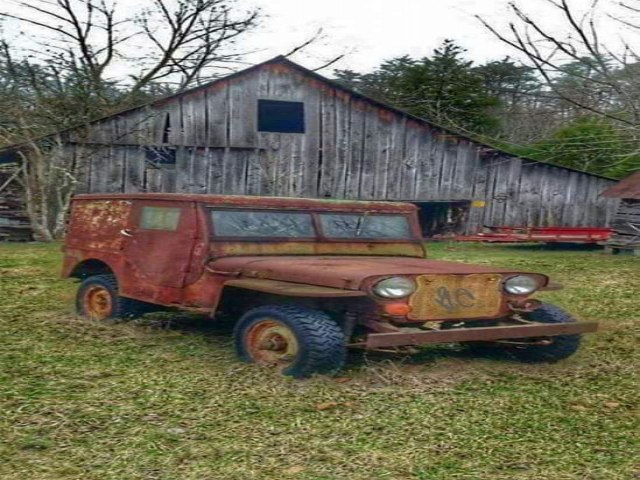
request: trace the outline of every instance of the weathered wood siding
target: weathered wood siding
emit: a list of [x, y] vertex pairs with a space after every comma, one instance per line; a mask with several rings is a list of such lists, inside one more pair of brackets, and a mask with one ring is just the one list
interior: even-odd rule
[[[71, 133], [68, 139], [71, 144], [82, 145], [84, 160], [88, 166], [82, 190], [96, 192], [170, 191], [306, 197], [421, 201], [438, 200], [475, 200], [469, 216], [469, 231], [484, 225], [567, 225], [607, 225], [618, 203], [598, 196], [611, 182], [605, 179], [557, 167], [490, 152], [483, 146], [347, 92], [284, 63], [274, 62], [203, 88], [95, 123], [86, 130]], [[304, 101], [305, 134], [259, 132], [257, 124], [257, 99]], [[176, 166], [159, 165], [147, 160], [144, 147], [176, 148]]]
[[640, 246], [640, 200], [636, 199], [622, 199], [613, 222], [612, 226], [614, 230], [612, 237], [608, 243], [610, 245], [618, 245], [622, 246], [627, 245]]
[[5, 166], [0, 168], [0, 241], [29, 241], [33, 239], [20, 184], [15, 179], [18, 174], [17, 167]]

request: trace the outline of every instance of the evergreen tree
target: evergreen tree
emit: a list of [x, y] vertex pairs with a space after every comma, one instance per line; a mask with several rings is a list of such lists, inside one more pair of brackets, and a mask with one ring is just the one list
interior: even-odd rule
[[498, 98], [487, 93], [482, 76], [476, 72], [471, 61], [464, 59], [465, 50], [450, 39], [443, 43], [431, 56], [416, 60], [406, 56], [396, 58], [382, 63], [378, 69], [369, 74], [358, 74], [352, 71], [335, 71], [338, 80], [368, 95], [406, 110], [411, 113], [447, 127], [467, 133], [475, 134], [496, 132], [499, 122], [490, 110], [499, 104]]

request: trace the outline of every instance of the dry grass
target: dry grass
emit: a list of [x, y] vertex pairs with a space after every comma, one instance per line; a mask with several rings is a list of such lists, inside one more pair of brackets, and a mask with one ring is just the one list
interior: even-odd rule
[[638, 354], [640, 259], [608, 256], [598, 252], [544, 250], [539, 248], [441, 245], [432, 248], [434, 257], [463, 261], [510, 265], [549, 273], [569, 288], [543, 295], [583, 318], [603, 321], [603, 331], [589, 338], [579, 355], [560, 364], [535, 366], [476, 359], [452, 345], [428, 349], [411, 357], [387, 355], [354, 355], [342, 377], [295, 381], [235, 360], [229, 336], [216, 331], [198, 318], [174, 318], [169, 329], [158, 317], [129, 324], [104, 325], [76, 319], [71, 313], [74, 284], [56, 278], [60, 260], [57, 245], [0, 245], [0, 409], [0, 478], [8, 480], [49, 479], [151, 480], [286, 479], [563, 480], [627, 480], [638, 477]]

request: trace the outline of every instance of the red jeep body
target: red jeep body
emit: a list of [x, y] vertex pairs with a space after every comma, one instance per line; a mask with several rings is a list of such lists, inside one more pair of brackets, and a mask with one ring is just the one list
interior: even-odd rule
[[[528, 297], [535, 291], [554, 288], [543, 274], [426, 259], [415, 205], [402, 203], [341, 201], [285, 198], [174, 194], [104, 194], [75, 196], [65, 243], [63, 276], [84, 279], [108, 275], [121, 299], [206, 313], [215, 318], [219, 311], [240, 316], [249, 309], [267, 305], [291, 305], [327, 312], [343, 332], [346, 345], [374, 348], [441, 342], [472, 341], [493, 341], [573, 335], [596, 329], [593, 323], [516, 321], [511, 318], [532, 313], [541, 305]], [[107, 299], [111, 310], [79, 306], [80, 311], [100, 317], [114, 315], [115, 297]], [[536, 287], [524, 293], [510, 293], [504, 286], [524, 281]], [[89, 289], [79, 301], [100, 301], [99, 291]]]

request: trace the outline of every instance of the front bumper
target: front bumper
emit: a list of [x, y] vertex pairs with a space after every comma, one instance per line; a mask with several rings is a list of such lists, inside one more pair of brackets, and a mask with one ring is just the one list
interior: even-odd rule
[[441, 330], [408, 332], [404, 331], [389, 333], [375, 333], [367, 335], [364, 347], [369, 349], [385, 347], [404, 346], [413, 346], [434, 343], [451, 343], [481, 341], [493, 341], [511, 339], [579, 334], [597, 331], [598, 322], [576, 322], [574, 323], [552, 324], [530, 324], [465, 328]]

